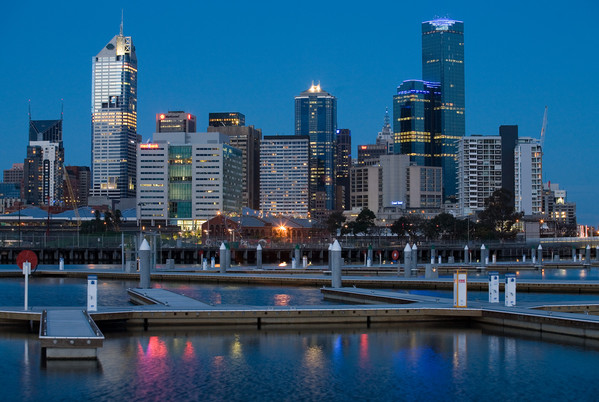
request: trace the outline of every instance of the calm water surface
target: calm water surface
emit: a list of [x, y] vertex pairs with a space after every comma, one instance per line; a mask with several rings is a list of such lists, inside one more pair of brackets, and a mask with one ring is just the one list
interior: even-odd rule
[[109, 333], [96, 362], [49, 362], [42, 367], [37, 336], [23, 333], [2, 333], [0, 337], [1, 369], [4, 374], [0, 379], [4, 400], [203, 400], [225, 401], [270, 400], [282, 401], [327, 400], [333, 401], [366, 400], [595, 400], [598, 390], [596, 368], [599, 361], [599, 348], [576, 339], [560, 338], [559, 343], [552, 339], [542, 340], [537, 333], [511, 334], [466, 327], [403, 325], [380, 329], [263, 331], [164, 330], [159, 332]]

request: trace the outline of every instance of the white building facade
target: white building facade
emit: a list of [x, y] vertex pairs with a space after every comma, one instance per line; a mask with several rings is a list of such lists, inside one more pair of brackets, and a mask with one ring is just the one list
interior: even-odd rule
[[502, 187], [502, 149], [500, 136], [486, 136], [474, 135], [460, 138], [458, 144], [458, 210], [460, 215], [465, 216], [485, 209], [485, 200]]
[[273, 214], [304, 218], [308, 217], [309, 209], [309, 153], [310, 141], [308, 136], [265, 136], [261, 142], [260, 157], [260, 205], [262, 211]]
[[542, 175], [542, 149], [539, 140], [527, 137], [519, 138], [514, 151], [515, 175], [515, 208], [516, 212], [522, 212], [526, 215], [536, 215], [542, 213], [542, 192], [543, 188]]

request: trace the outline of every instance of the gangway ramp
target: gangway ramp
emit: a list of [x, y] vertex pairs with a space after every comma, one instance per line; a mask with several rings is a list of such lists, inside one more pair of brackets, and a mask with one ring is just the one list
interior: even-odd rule
[[104, 336], [86, 310], [74, 309], [58, 308], [60, 309], [53, 309], [43, 310], [40, 323], [40, 330], [39, 337], [42, 349], [42, 355], [48, 359], [97, 359], [97, 349], [103, 346]]
[[186, 309], [193, 308], [207, 308], [212, 307], [210, 305], [197, 300], [165, 289], [157, 288], [149, 288], [145, 289], [128, 289], [127, 291], [132, 303], [140, 305], [159, 305], [177, 308], [182, 308]]

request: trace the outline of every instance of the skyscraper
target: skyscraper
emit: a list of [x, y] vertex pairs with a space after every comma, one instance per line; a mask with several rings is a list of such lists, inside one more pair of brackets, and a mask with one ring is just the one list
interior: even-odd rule
[[543, 189], [542, 176], [542, 150], [539, 139], [527, 137], [519, 138], [514, 150], [514, 164], [515, 208], [516, 212], [521, 212], [527, 215], [536, 215], [542, 213], [542, 193]]
[[160, 113], [156, 114], [156, 133], [171, 132], [182, 132], [189, 133], [196, 132], [196, 116], [192, 114], [181, 111], [170, 111], [167, 113]]
[[465, 135], [465, 91], [464, 68], [464, 22], [448, 19], [436, 19], [422, 23], [422, 77], [424, 81], [439, 83], [441, 95], [441, 123], [440, 132], [437, 138], [439, 147], [435, 165], [442, 167], [443, 171], [444, 199], [454, 199], [457, 193], [456, 178], [457, 154], [457, 141]]
[[30, 120], [29, 129], [29, 144], [27, 148], [27, 156], [24, 162], [23, 192], [26, 203], [36, 205], [54, 205], [57, 201], [62, 201], [63, 195], [64, 153], [62, 138], [62, 119], [58, 120]]
[[313, 85], [295, 98], [295, 135], [308, 135], [310, 139], [310, 210], [313, 217], [320, 218], [326, 215], [328, 211], [335, 210], [335, 138], [337, 123], [337, 98], [321, 89], [320, 85]]
[[224, 113], [209, 113], [209, 125], [207, 129], [208, 132], [219, 132], [228, 136], [230, 145], [242, 151], [243, 164], [242, 168], [243, 174], [243, 206], [256, 210], [260, 209], [260, 145], [262, 137], [262, 130], [251, 125], [245, 127], [245, 116], [237, 112], [228, 112]]
[[137, 60], [135, 50], [131, 37], [123, 35], [123, 27], [122, 22], [120, 32], [92, 59], [92, 185], [91, 196], [102, 196], [115, 200], [135, 197], [136, 165], [136, 145], [142, 139], [137, 133]]
[[501, 143], [502, 155], [501, 159], [502, 169], [502, 188], [509, 191], [511, 195], [510, 204], [513, 208], [515, 205], [515, 186], [514, 182], [515, 174], [514, 168], [515, 164], [514, 157], [514, 151], [518, 141], [518, 125], [503, 125], [499, 127], [499, 134], [501, 138]]
[[351, 129], [338, 129], [336, 132], [336, 183], [337, 187], [336, 191], [336, 210], [346, 210], [350, 209], [350, 178], [351, 156]]
[[442, 147], [440, 139], [440, 123], [441, 115], [440, 111], [441, 97], [438, 84], [419, 80], [406, 80], [397, 89], [397, 93], [393, 98], [393, 129], [395, 136], [395, 146], [394, 153], [409, 155], [411, 161], [421, 166], [430, 166], [439, 165], [436, 158]]

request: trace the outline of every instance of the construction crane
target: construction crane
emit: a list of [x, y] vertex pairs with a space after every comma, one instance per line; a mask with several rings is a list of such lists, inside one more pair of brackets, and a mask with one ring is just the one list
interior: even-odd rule
[[546, 135], [547, 119], [548, 108], [546, 105], [545, 108], [543, 120], [540, 137], [540, 141], [541, 151], [543, 151], [544, 147], [545, 133]]
[[80, 230], [81, 220], [78, 209], [76, 198], [75, 198], [73, 190], [66, 166], [64, 168], [64, 180], [67, 184], [68, 194], [71, 201], [72, 207], [77, 220], [77, 231], [79, 231]]

